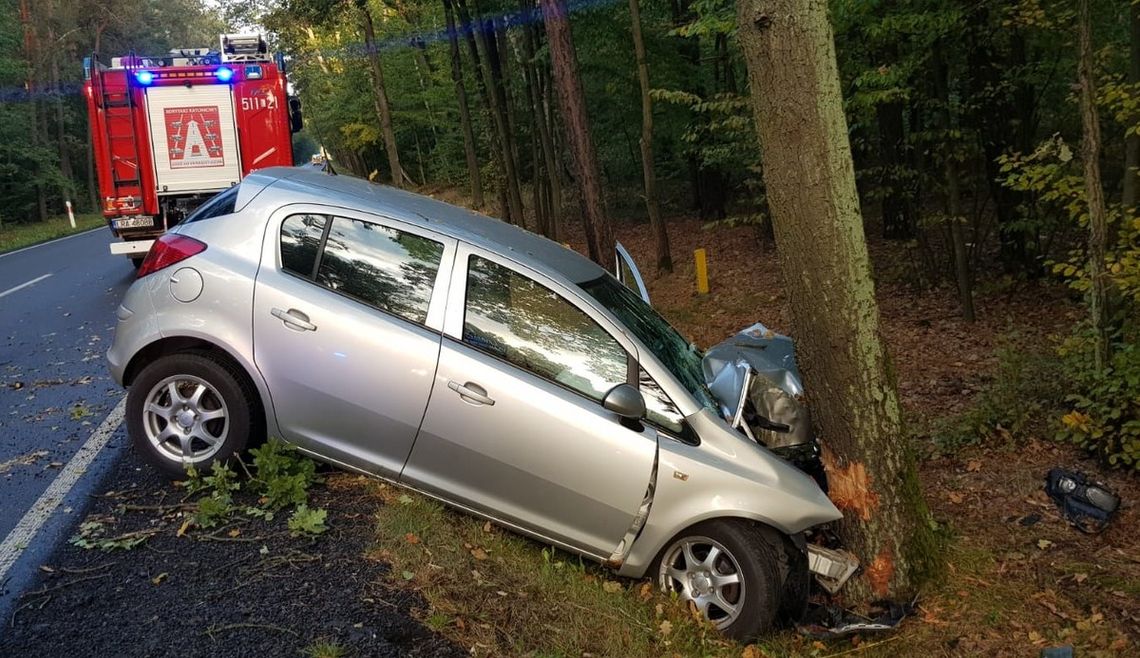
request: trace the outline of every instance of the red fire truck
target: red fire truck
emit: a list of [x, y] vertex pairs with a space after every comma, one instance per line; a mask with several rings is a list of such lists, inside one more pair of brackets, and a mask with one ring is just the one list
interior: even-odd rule
[[257, 35], [222, 35], [220, 49], [177, 50], [160, 57], [129, 55], [112, 58], [110, 66], [101, 65], [96, 54], [84, 60], [86, 95], [103, 213], [113, 233], [123, 241], [111, 245], [111, 254], [128, 255], [138, 266], [155, 238], [217, 192], [237, 184], [248, 172], [269, 166], [292, 165], [291, 134], [301, 129], [300, 100], [287, 95], [284, 58], [270, 55], [263, 39]]

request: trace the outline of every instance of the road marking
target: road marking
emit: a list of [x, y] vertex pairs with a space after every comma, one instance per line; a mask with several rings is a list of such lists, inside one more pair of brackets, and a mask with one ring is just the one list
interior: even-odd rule
[[0, 259], [33, 249], [57, 243], [62, 241], [89, 234], [106, 228], [105, 225], [88, 230], [32, 245], [4, 253], [0, 253]]
[[8, 295], [30, 286], [52, 276], [52, 273], [49, 273], [11, 288], [3, 292], [0, 292], [0, 299]]
[[0, 583], [24, 549], [28, 547], [42, 527], [99, 453], [104, 448], [121, 424], [125, 414], [126, 397], [124, 396], [67, 464], [39, 498], [25, 514], [0, 545]]

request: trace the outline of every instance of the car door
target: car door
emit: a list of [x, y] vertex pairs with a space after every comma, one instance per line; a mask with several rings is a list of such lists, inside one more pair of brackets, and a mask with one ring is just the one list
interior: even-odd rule
[[649, 295], [643, 278], [631, 255], [620, 242], [615, 242], [615, 276], [621, 283], [637, 293], [646, 303], [650, 303]]
[[444, 306], [456, 241], [392, 220], [316, 206], [284, 208], [269, 224], [255, 288], [253, 316], [255, 363], [266, 381], [283, 438], [342, 463], [395, 479], [409, 454], [426, 407], [438, 358]]
[[645, 424], [632, 429], [600, 404], [611, 387], [630, 380], [632, 343], [576, 294], [512, 262], [460, 244], [436, 381], [420, 433], [401, 479], [406, 483], [502, 520], [551, 541], [603, 559], [609, 557], [628, 530], [646, 494], [656, 457], [657, 433]]

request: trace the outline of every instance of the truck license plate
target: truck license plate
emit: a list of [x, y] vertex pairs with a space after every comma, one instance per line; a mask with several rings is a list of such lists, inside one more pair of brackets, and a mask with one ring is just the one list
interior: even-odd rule
[[141, 216], [137, 217], [131, 217], [114, 219], [113, 222], [114, 228], [118, 229], [127, 228], [148, 227], [148, 228], [153, 226], [153, 218], [146, 216]]

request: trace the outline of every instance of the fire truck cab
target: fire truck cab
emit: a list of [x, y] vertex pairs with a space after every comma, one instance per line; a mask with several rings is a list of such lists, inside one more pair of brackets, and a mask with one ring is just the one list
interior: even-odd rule
[[269, 166], [292, 166], [291, 135], [302, 127], [299, 99], [287, 95], [284, 57], [269, 55], [265, 41], [258, 35], [222, 35], [219, 49], [179, 49], [161, 57], [130, 55], [113, 58], [107, 67], [94, 55], [84, 60], [85, 88], [103, 214], [113, 233], [123, 241], [111, 245], [111, 254], [128, 255], [138, 266], [155, 238], [215, 194], [237, 184], [248, 172]]

